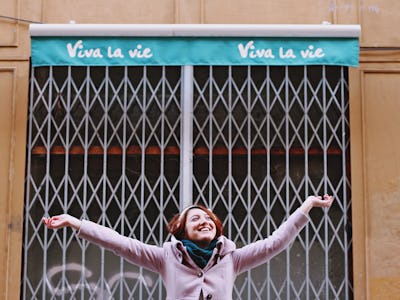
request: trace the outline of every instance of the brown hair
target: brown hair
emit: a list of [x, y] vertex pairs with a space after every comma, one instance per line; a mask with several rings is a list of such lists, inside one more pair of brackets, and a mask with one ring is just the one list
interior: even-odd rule
[[216, 238], [223, 234], [223, 226], [221, 221], [213, 212], [202, 205], [193, 205], [183, 210], [181, 214], [177, 214], [171, 219], [167, 225], [168, 232], [180, 240], [184, 238], [185, 232], [185, 226], [186, 222], [187, 214], [190, 209], [197, 208], [202, 210], [208, 214], [214, 223], [216, 227]]

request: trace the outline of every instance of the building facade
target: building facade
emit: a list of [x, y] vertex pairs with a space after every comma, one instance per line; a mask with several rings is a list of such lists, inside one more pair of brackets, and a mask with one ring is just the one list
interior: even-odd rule
[[[156, 244], [168, 237], [162, 229], [167, 217], [187, 203], [181, 197], [184, 174], [191, 174], [193, 201], [204, 203], [224, 215], [227, 232], [239, 245], [267, 235], [306, 193], [329, 191], [337, 197], [339, 203], [329, 215], [313, 216], [316, 226], [308, 228], [292, 248], [263, 269], [257, 270], [239, 279], [235, 297], [287, 298], [394, 299], [399, 292], [399, 237], [400, 155], [396, 150], [400, 143], [397, 137], [400, 126], [397, 115], [400, 75], [400, 35], [395, 31], [400, 9], [398, 1], [268, 1], [172, 1], [132, 2], [127, 6], [124, 1], [78, 2], [45, 1], [37, 2], [7, 0], [0, 10], [0, 82], [3, 98], [0, 119], [2, 123], [0, 151], [3, 157], [0, 206], [2, 243], [0, 293], [4, 299], [55, 297], [93, 298], [100, 287], [113, 297], [159, 297], [163, 292], [156, 278], [139, 270], [130, 269], [106, 254], [75, 241], [71, 232], [48, 234], [39, 224], [42, 214], [66, 211], [95, 219], [118, 230]], [[361, 24], [359, 67], [228, 67], [206, 66], [190, 69], [173, 66], [104, 68], [78, 67], [31, 67], [29, 24], [72, 23], [84, 24], [322, 24]], [[85, 264], [91, 256], [118, 266], [127, 279], [114, 278], [114, 273]], [[99, 278], [76, 284], [65, 269], [82, 273], [82, 265], [90, 272], [101, 274]], [[193, 165], [182, 169], [182, 149], [193, 148]], [[193, 100], [194, 118], [189, 117], [181, 99], [188, 93]], [[263, 95], [269, 90], [272, 100], [264, 106]], [[256, 281], [264, 274], [272, 274], [268, 280]], [[192, 124], [191, 133], [184, 134], [186, 124]], [[52, 259], [57, 260], [61, 269], [52, 268]], [[84, 101], [89, 98], [98, 100], [96, 106]], [[138, 287], [123, 293], [124, 285]], [[125, 211], [131, 212], [132, 216], [121, 217]], [[267, 219], [262, 212], [269, 212], [272, 217]], [[190, 85], [183, 79], [189, 73]], [[321, 281], [315, 273], [324, 272]], [[310, 110], [301, 107], [305, 100]]]

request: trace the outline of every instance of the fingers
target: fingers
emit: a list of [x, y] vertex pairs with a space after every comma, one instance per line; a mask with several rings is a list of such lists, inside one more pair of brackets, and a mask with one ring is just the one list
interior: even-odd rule
[[51, 219], [49, 216], [48, 218], [44, 217], [42, 219], [42, 223], [48, 227], [51, 225]]
[[43, 224], [49, 228], [53, 228], [52, 225], [52, 218], [50, 217], [43, 217], [42, 220]]
[[52, 229], [55, 229], [59, 227], [61, 224], [59, 221], [59, 218], [56, 216], [52, 216], [54, 217], [44, 217], [43, 216], [42, 221], [48, 228]]
[[330, 207], [333, 202], [333, 198], [334, 200], [333, 196], [328, 195], [330, 194], [325, 194], [323, 197], [323, 201], [324, 199], [323, 203], [325, 207]]

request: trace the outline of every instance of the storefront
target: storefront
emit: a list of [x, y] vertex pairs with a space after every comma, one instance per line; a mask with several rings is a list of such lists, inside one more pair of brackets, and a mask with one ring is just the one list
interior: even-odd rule
[[332, 193], [337, 201], [329, 211], [312, 211], [312, 220], [292, 246], [269, 263], [242, 275], [237, 281], [233, 296], [240, 299], [275, 298], [298, 299], [349, 299], [353, 298], [350, 158], [349, 99], [348, 68], [358, 65], [360, 27], [355, 25], [69, 25], [31, 25], [32, 47], [32, 62], [28, 119], [27, 160], [23, 252], [22, 299], [59, 297], [89, 299], [100, 297], [118, 299], [163, 299], [163, 286], [157, 275], [131, 265], [110, 253], [79, 239], [70, 230], [48, 231], [40, 223], [41, 216], [65, 212], [109, 226], [125, 235], [159, 246], [168, 238], [164, 225], [172, 215], [188, 204], [201, 203], [213, 209], [224, 219], [225, 233], [240, 246], [267, 236], [310, 194]]

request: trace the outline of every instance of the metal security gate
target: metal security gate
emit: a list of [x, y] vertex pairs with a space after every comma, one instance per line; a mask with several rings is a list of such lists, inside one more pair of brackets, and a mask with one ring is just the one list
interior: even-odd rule
[[300, 204], [309, 195], [315, 194], [332, 193], [337, 200], [328, 213], [315, 208], [311, 213], [312, 220], [291, 247], [267, 264], [245, 274], [237, 280], [234, 295], [234, 299], [352, 299], [351, 272], [351, 233], [349, 225], [350, 217], [349, 147], [348, 97], [347, 68], [318, 66], [306, 67], [210, 67], [195, 67], [194, 76], [194, 128], [193, 132], [194, 148], [194, 200], [210, 207], [224, 218], [226, 234], [240, 246], [270, 235]]
[[352, 299], [349, 157], [348, 88], [347, 67], [307, 66], [296, 67], [280, 66], [201, 66], [161, 67], [33, 67], [31, 77], [28, 134], [24, 240], [21, 294], [24, 299], [162, 299], [166, 296], [158, 275], [131, 265], [109, 252], [77, 238], [70, 229], [54, 231], [44, 229], [40, 222], [42, 216], [67, 212], [78, 217], [89, 219], [151, 244], [160, 245], [169, 238], [165, 228], [166, 222], [184, 206], [192, 202], [206, 204], [224, 220], [225, 234], [240, 246], [267, 236], [300, 205], [307, 195], [329, 192], [337, 199], [329, 212], [317, 209], [311, 212], [312, 221], [289, 248], [268, 263], [240, 276], [234, 289], [234, 299]]

